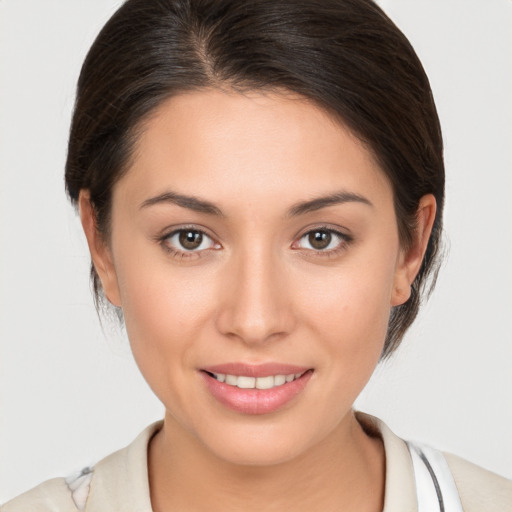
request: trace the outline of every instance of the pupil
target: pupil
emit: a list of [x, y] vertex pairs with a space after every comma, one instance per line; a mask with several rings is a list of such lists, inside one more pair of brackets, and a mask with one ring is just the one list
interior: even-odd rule
[[329, 232], [323, 231], [314, 231], [309, 236], [309, 241], [315, 249], [324, 249], [329, 246], [332, 236]]
[[201, 244], [202, 240], [202, 233], [195, 231], [181, 231], [179, 237], [180, 244], [186, 249], [190, 250], [198, 248]]

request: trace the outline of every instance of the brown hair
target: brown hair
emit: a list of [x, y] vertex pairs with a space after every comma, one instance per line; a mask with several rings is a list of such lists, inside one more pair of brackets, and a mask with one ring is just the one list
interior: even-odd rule
[[[412, 286], [412, 295], [406, 303], [392, 309], [383, 358], [393, 352], [417, 314], [422, 296], [429, 293], [437, 275], [444, 195], [444, 168], [441, 130], [428, 79], [418, 58], [407, 39], [372, 0], [127, 0], [104, 26], [87, 55], [79, 77], [75, 109], [72, 121], [65, 175], [68, 195], [75, 206], [81, 189], [89, 190], [99, 231], [108, 239], [112, 188], [126, 170], [137, 136], [137, 129], [150, 113], [166, 99], [180, 92], [209, 87], [221, 87], [236, 90], [288, 90], [308, 98], [340, 119], [371, 149], [392, 184], [401, 244], [407, 246], [413, 238], [419, 199], [430, 192], [437, 200], [437, 215], [422, 266]], [[96, 301], [102, 293], [99, 279], [93, 267], [91, 271]]]

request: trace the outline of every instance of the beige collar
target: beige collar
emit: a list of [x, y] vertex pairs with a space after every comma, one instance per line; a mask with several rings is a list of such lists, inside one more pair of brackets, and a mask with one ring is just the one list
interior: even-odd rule
[[[118, 512], [152, 512], [149, 488], [147, 462], [147, 449], [150, 439], [161, 427], [164, 422], [160, 421], [149, 426], [128, 446], [110, 455], [96, 464], [91, 484], [85, 512], [104, 512], [109, 509]], [[411, 457], [404, 441], [396, 436], [383, 422], [372, 416], [356, 412], [357, 419], [368, 434], [382, 437], [386, 456], [386, 475], [384, 512], [417, 512], [416, 496]]]
[[126, 512], [152, 512], [149, 487], [147, 460], [147, 450], [149, 442], [153, 436], [163, 426], [163, 421], [159, 421], [149, 426], [128, 446], [106, 457], [95, 465], [85, 512], [103, 512], [107, 511]]
[[386, 459], [386, 466], [385, 499], [383, 512], [417, 512], [417, 499], [412, 462], [408, 447], [404, 441], [393, 433], [385, 423], [373, 416], [358, 411], [356, 414], [357, 419], [367, 433], [374, 436], [379, 436], [383, 441]]

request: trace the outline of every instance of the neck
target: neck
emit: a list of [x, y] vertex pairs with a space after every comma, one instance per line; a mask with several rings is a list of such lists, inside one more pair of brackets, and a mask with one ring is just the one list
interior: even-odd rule
[[383, 446], [380, 439], [367, 436], [351, 412], [330, 435], [320, 443], [292, 460], [269, 466], [255, 466], [234, 464], [218, 457], [167, 416], [163, 428], [152, 440], [149, 447], [148, 458], [151, 499], [154, 512], [163, 512], [169, 510], [183, 511], [208, 510], [212, 512], [231, 510], [257, 511], [290, 510], [298, 511], [331, 510], [380, 512], [383, 506], [385, 461]]

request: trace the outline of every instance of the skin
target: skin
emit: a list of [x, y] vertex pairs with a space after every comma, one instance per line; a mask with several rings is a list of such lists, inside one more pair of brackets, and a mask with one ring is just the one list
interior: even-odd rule
[[[382, 350], [391, 307], [406, 302], [425, 250], [435, 214], [435, 199], [429, 195], [420, 200], [415, 242], [406, 250], [400, 246], [391, 185], [366, 147], [343, 126], [311, 102], [286, 94], [254, 92], [245, 94], [215, 90], [202, 90], [173, 97], [159, 107], [146, 123], [129, 170], [113, 188], [111, 240], [104, 240], [97, 232], [87, 190], [80, 197], [81, 216], [94, 263], [109, 301], [122, 307], [133, 353], [142, 373], [166, 409], [164, 426], [149, 445], [149, 471], [152, 503], [155, 511], [174, 510], [382, 510], [384, 489], [384, 452], [380, 440], [365, 434], [350, 408], [376, 367]], [[280, 410], [262, 415], [243, 414], [221, 405], [207, 390], [199, 368], [229, 362], [259, 363], [282, 362], [314, 369], [306, 388]], [[223, 215], [200, 212], [164, 200], [140, 206], [170, 191], [212, 202]], [[350, 200], [291, 216], [290, 210], [295, 204], [335, 193], [351, 193], [367, 201]], [[195, 227], [208, 235], [199, 251], [185, 251], [176, 236], [164, 238], [175, 229]], [[321, 228], [339, 231], [342, 236], [332, 234], [328, 249], [313, 247], [307, 233]]]

